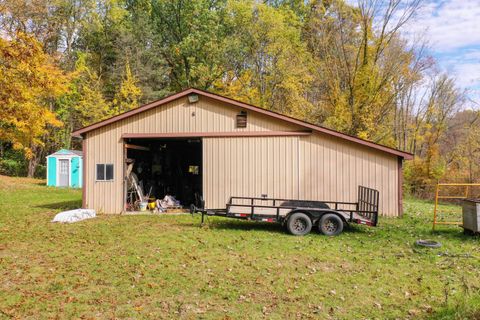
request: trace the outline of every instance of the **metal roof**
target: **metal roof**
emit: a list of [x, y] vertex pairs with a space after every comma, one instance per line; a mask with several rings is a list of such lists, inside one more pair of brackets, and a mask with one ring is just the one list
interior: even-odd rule
[[70, 155], [76, 155], [82, 157], [83, 157], [83, 152], [79, 150], [71, 150], [65, 149], [61, 149], [56, 152], [52, 154], [48, 155], [51, 156]]

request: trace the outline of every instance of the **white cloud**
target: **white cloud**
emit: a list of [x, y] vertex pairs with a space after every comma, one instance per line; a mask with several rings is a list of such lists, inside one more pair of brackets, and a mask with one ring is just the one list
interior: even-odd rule
[[457, 85], [465, 88], [478, 86], [480, 79], [480, 63], [460, 63], [453, 66], [453, 70]]
[[452, 74], [457, 80], [457, 84], [462, 87], [471, 87], [476, 86], [480, 89], [480, 47], [476, 48], [471, 48], [468, 50], [456, 50], [446, 54], [441, 54], [436, 57], [442, 67]]
[[428, 0], [421, 8], [415, 18], [405, 27], [405, 31], [409, 34], [425, 33], [433, 49], [438, 52], [446, 52], [465, 47], [480, 45], [480, 0], [456, 0], [438, 1]]
[[456, 84], [461, 88], [467, 89], [468, 94], [472, 100], [480, 101], [480, 0], [427, 0], [412, 21], [403, 30], [407, 38], [413, 39], [421, 33], [428, 42], [431, 51], [438, 61], [441, 68], [447, 70], [456, 80]]
[[471, 50], [467, 50], [463, 55], [464, 58], [467, 59], [471, 59], [475, 60], [480, 61], [480, 49], [473, 49]]

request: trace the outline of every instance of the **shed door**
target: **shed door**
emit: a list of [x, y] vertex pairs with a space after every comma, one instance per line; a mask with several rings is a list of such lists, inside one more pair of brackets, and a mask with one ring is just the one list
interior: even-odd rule
[[61, 187], [68, 187], [69, 185], [69, 160], [67, 159], [59, 159], [59, 184], [57, 184]]

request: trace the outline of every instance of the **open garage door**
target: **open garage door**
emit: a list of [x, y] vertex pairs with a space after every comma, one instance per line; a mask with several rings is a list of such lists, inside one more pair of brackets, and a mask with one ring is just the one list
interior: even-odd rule
[[[152, 200], [161, 200], [168, 196], [174, 197], [179, 203], [178, 208], [188, 208], [192, 203], [197, 205], [203, 194], [202, 185], [202, 140], [198, 138], [179, 139], [174, 138], [166, 139], [125, 139], [126, 159], [126, 175], [134, 176], [134, 181], [138, 186], [144, 198]], [[138, 190], [130, 185], [126, 186], [126, 194], [125, 198], [127, 212], [140, 210]], [[128, 178], [125, 184], [129, 184]]]

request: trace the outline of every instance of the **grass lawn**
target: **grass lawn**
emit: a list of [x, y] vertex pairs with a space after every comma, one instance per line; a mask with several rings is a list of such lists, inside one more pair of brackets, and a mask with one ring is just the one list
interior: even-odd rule
[[[0, 318], [157, 318], [258, 319], [316, 318], [335, 319], [384, 318], [480, 319], [480, 237], [465, 236], [459, 227], [441, 227], [441, 232], [431, 233], [432, 203], [413, 200], [405, 201], [405, 216], [400, 219], [381, 218], [377, 228], [354, 226], [338, 237], [329, 238], [316, 233], [303, 237], [291, 236], [275, 225], [210, 218], [206, 226], [200, 228], [200, 218], [188, 216], [136, 216], [102, 215], [97, 218], [70, 225], [49, 223], [57, 211], [80, 207], [82, 192], [75, 190], [46, 188], [41, 180], [0, 177]], [[438, 249], [421, 249], [414, 246], [414, 241], [421, 238], [439, 240], [443, 246]]]

